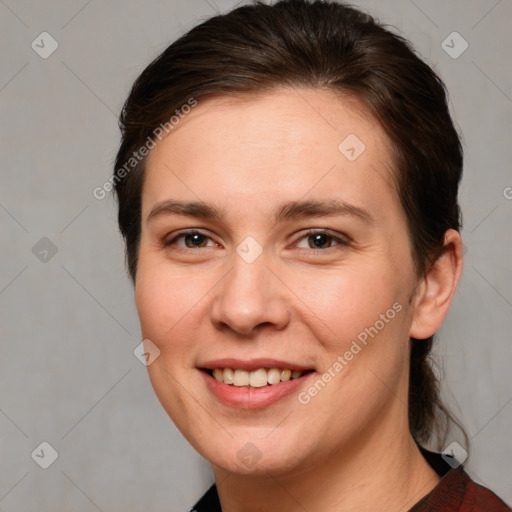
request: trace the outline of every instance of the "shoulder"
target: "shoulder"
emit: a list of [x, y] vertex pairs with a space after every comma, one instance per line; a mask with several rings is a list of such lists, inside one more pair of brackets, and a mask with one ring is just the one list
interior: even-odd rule
[[[466, 489], [466, 494], [463, 505], [468, 511], [505, 512], [510, 512], [512, 509], [507, 505], [493, 492], [487, 488], [476, 483], [468, 477]], [[462, 507], [461, 512], [466, 511]]]
[[409, 512], [512, 512], [511, 508], [489, 489], [473, 481], [461, 466], [454, 469], [440, 466], [443, 464], [440, 454], [428, 453], [422, 450], [430, 464], [440, 474], [441, 479], [435, 488], [418, 502]]

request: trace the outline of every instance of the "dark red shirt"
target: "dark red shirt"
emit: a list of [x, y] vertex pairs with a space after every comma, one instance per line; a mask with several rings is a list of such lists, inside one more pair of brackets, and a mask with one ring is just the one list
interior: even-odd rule
[[433, 490], [425, 496], [408, 511], [411, 512], [510, 512], [512, 509], [490, 490], [474, 482], [464, 470], [462, 465], [454, 469], [445, 462], [440, 454], [428, 451], [420, 447], [421, 452], [429, 464], [439, 475], [441, 479]]
[[[464, 470], [462, 465], [454, 469], [444, 461], [441, 455], [420, 448], [423, 455], [432, 468], [438, 473], [441, 478], [436, 487], [412, 507], [408, 512], [512, 512], [512, 509], [490, 490], [474, 482]], [[216, 486], [213, 485], [189, 512], [222, 512]]]

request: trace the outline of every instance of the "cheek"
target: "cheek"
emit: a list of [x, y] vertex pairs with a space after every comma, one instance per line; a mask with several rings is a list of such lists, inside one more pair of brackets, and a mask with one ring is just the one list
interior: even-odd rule
[[354, 402], [353, 413], [366, 411], [382, 403], [383, 396], [389, 394], [389, 389], [398, 389], [408, 359], [407, 346], [410, 319], [406, 296], [407, 284], [397, 279], [397, 275], [381, 268], [367, 266], [363, 269], [345, 269], [324, 277], [318, 276], [307, 283], [303, 281], [301, 292], [307, 298], [306, 305], [318, 314], [309, 326], [325, 350], [321, 371], [336, 375], [329, 386], [330, 390], [318, 404], [323, 403], [327, 410], [335, 403], [337, 409], [344, 410], [348, 403]]
[[401, 283], [397, 283], [396, 277], [391, 271], [366, 265], [341, 268], [328, 272], [305, 273], [297, 276], [297, 295], [303, 302], [305, 310], [309, 309], [316, 313], [316, 320], [318, 327], [322, 326], [337, 340], [343, 344], [354, 339], [367, 328], [374, 325], [380, 319], [380, 315], [391, 309], [391, 316], [396, 312], [391, 308], [395, 302], [402, 304], [404, 293], [404, 287]]
[[187, 277], [172, 275], [157, 263], [148, 264], [141, 258], [138, 271], [135, 290], [135, 302], [139, 317], [143, 337], [148, 338], [157, 345], [161, 352], [178, 352], [186, 341], [182, 334], [184, 327], [194, 320], [194, 316], [201, 299], [205, 292], [191, 275]]
[[139, 317], [143, 339], [148, 339], [158, 347], [160, 353], [153, 363], [147, 367], [149, 377], [155, 392], [163, 407], [180, 430], [187, 434], [186, 419], [194, 416], [194, 403], [184, 390], [183, 383], [189, 383], [191, 378], [195, 378], [193, 366], [195, 354], [191, 335], [199, 315], [200, 296], [205, 294], [192, 282], [194, 278], [186, 278], [175, 275], [154, 259], [140, 257], [135, 290], [135, 301]]

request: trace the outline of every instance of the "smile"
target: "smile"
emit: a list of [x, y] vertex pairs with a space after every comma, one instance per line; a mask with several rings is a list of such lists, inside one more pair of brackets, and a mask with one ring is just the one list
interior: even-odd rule
[[287, 363], [283, 361], [267, 360], [256, 360], [246, 363], [231, 359], [225, 359], [209, 363], [199, 368], [208, 389], [215, 398], [223, 404], [233, 407], [247, 409], [254, 409], [263, 408], [275, 403], [296, 392], [315, 371]]
[[295, 370], [272, 368], [268, 369], [262, 368], [250, 372], [242, 369], [220, 368], [214, 368], [211, 374], [218, 381], [230, 385], [238, 387], [245, 386], [249, 386], [255, 388], [263, 387], [269, 385], [273, 385], [295, 379], [300, 377], [306, 372]]

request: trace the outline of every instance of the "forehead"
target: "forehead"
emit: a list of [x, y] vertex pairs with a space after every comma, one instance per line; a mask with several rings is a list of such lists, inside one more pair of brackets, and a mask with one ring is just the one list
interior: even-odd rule
[[147, 156], [143, 208], [174, 195], [187, 195], [191, 198], [221, 198], [224, 192], [241, 200], [269, 202], [274, 196], [281, 198], [286, 193], [295, 198], [338, 191], [347, 199], [362, 200], [351, 196], [364, 194], [364, 189], [378, 195], [378, 189], [386, 188], [388, 194], [393, 194], [391, 183], [391, 151], [388, 139], [380, 126], [360, 101], [353, 97], [336, 95], [331, 91], [312, 89], [284, 89], [248, 97], [223, 96], [201, 100]]

